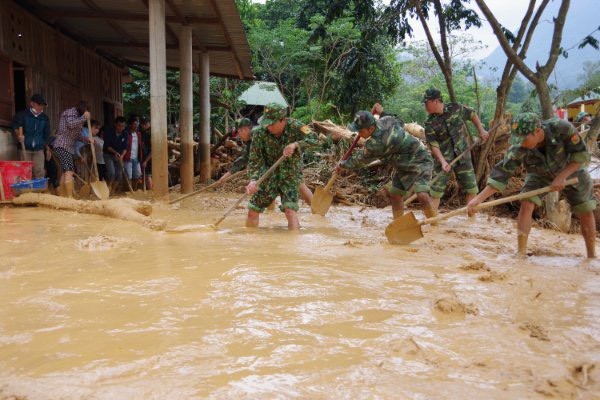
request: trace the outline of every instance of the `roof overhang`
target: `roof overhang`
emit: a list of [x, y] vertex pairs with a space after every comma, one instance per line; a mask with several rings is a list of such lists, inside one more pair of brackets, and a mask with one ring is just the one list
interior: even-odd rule
[[[99, 54], [118, 64], [124, 65], [149, 65], [149, 27], [148, 0], [14, 0], [20, 5], [34, 15], [80, 43], [93, 49]], [[209, 53], [211, 75], [250, 80], [254, 78], [251, 66], [251, 52], [243, 26], [234, 0], [165, 0], [166, 36], [166, 60], [168, 68], [179, 68], [179, 31], [184, 24], [192, 28], [192, 34], [194, 61], [194, 70], [198, 73], [198, 54], [205, 52]]]

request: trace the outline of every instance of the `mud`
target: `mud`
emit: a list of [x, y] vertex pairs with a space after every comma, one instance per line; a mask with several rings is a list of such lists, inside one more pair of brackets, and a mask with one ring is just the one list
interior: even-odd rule
[[299, 213], [301, 232], [288, 233], [284, 215], [277, 210], [264, 213], [259, 230], [244, 229], [245, 209], [237, 209], [216, 229], [208, 228], [239, 196], [215, 194], [191, 197], [175, 207], [154, 203], [151, 218], [165, 222], [166, 231], [149, 230], [136, 221], [44, 208], [2, 207], [0, 213], [0, 400], [9, 399], [319, 399], [342, 398], [413, 399], [597, 399], [600, 388], [600, 262], [584, 260], [585, 245], [579, 235], [532, 229], [529, 258], [515, 258], [516, 240], [513, 221], [485, 215], [452, 218], [435, 227], [423, 226], [425, 237], [408, 246], [390, 246], [383, 233], [391, 210], [333, 206], [326, 218], [312, 215], [304, 204]]

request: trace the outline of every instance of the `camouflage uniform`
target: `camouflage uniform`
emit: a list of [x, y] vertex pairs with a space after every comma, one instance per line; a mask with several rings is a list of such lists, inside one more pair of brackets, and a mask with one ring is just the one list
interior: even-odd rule
[[[281, 135], [276, 137], [267, 130], [267, 126], [286, 117], [285, 107], [272, 103], [266, 106], [263, 116], [259, 121], [261, 125], [253, 130], [253, 137], [249, 155], [248, 170], [248, 177], [252, 180], [257, 180], [282, 156], [284, 148], [289, 144], [297, 142], [301, 149], [309, 148], [318, 144], [317, 135], [310, 128], [299, 121], [287, 117], [285, 129]], [[287, 209], [298, 210], [298, 201], [299, 193], [298, 188], [302, 180], [302, 156], [301, 151], [295, 151], [292, 155], [284, 160], [268, 179], [261, 184], [257, 192], [253, 195], [248, 204], [249, 209], [262, 213], [275, 199], [279, 195], [281, 199], [281, 212]]]
[[[550, 185], [555, 177], [571, 162], [586, 164], [590, 160], [590, 156], [583, 141], [570, 123], [556, 118], [552, 118], [541, 122], [541, 127], [544, 131], [545, 137], [545, 142], [541, 148], [527, 149], [521, 146], [522, 141], [540, 125], [539, 117], [533, 113], [523, 113], [518, 116], [514, 125], [511, 140], [511, 145], [504, 159], [495, 166], [487, 182], [488, 185], [499, 191], [504, 190], [510, 177], [514, 174], [518, 167], [523, 163], [527, 172], [524, 185], [521, 191], [526, 192]], [[593, 194], [593, 186], [589, 173], [582, 167], [568, 178], [578, 177], [579, 184], [564, 187], [564, 193], [575, 214], [582, 214], [595, 210], [596, 204]], [[526, 199], [539, 206], [541, 202], [540, 196], [536, 196]]]
[[[438, 147], [446, 161], [450, 162], [468, 148], [466, 134], [470, 135], [473, 141], [478, 137], [466, 129], [465, 121], [470, 121], [475, 113], [473, 109], [457, 103], [444, 104], [444, 111], [442, 115], [430, 114], [424, 125], [425, 133], [429, 148]], [[464, 192], [468, 194], [478, 194], [478, 188], [470, 153], [461, 158], [453, 167], [457, 179]], [[435, 198], [442, 198], [450, 176], [450, 172], [443, 172], [442, 167], [438, 160], [434, 157], [435, 169], [435, 175], [442, 174], [432, 186], [430, 192], [431, 196]], [[436, 98], [442, 99], [438, 91], [434, 89], [428, 89], [425, 94], [424, 100]]]
[[[433, 161], [429, 153], [419, 140], [404, 131], [402, 123], [394, 117], [388, 116], [379, 119], [376, 123], [376, 129], [366, 142], [364, 148], [357, 151], [347, 160], [342, 162], [341, 167], [349, 169], [358, 169], [364, 167], [374, 160], [379, 159], [383, 162], [394, 166], [395, 170], [392, 180], [392, 188], [388, 191], [393, 195], [405, 195], [413, 186], [416, 193], [429, 191], [429, 186], [433, 165]], [[358, 130], [361, 126], [350, 126], [354, 130]], [[371, 117], [370, 113], [364, 113]]]

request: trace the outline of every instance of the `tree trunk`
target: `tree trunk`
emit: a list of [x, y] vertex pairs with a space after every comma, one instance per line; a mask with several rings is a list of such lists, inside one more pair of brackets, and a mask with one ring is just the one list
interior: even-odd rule
[[552, 99], [550, 94], [550, 90], [547, 83], [547, 77], [539, 76], [537, 81], [533, 82], [535, 85], [538, 96], [541, 106], [542, 119], [548, 119], [553, 117], [554, 115]]

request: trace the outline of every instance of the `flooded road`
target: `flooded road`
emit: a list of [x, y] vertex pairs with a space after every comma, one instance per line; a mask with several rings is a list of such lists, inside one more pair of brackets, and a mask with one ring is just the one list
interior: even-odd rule
[[515, 259], [516, 239], [512, 221], [481, 214], [474, 221], [459, 216], [434, 227], [424, 227], [425, 237], [409, 246], [390, 246], [383, 233], [392, 211], [333, 206], [326, 218], [312, 215], [305, 205], [300, 209], [301, 233], [287, 233], [285, 217], [279, 211], [263, 214], [259, 230], [244, 229], [245, 209], [235, 210], [216, 231], [201, 226], [215, 221], [236, 198], [219, 195], [186, 199], [178, 210], [159, 206], [152, 217], [165, 219], [171, 227], [199, 224], [196, 231], [184, 233], [155, 232], [134, 223], [97, 216], [34, 208], [0, 208], [0, 399], [380, 399], [548, 399], [598, 399], [600, 395], [600, 261], [585, 261], [583, 238], [534, 228], [530, 237], [531, 256], [526, 260]]

